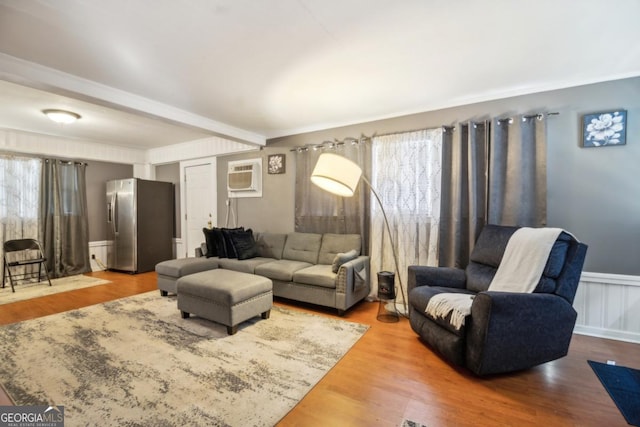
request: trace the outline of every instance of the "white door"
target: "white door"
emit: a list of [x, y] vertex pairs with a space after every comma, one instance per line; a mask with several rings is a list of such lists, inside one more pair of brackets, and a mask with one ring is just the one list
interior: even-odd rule
[[195, 256], [195, 248], [198, 248], [204, 240], [203, 228], [216, 225], [216, 215], [215, 211], [216, 201], [215, 164], [206, 163], [192, 166], [185, 166], [184, 171], [185, 205], [185, 212], [183, 218], [185, 221], [186, 237], [185, 248], [187, 257], [191, 257]]

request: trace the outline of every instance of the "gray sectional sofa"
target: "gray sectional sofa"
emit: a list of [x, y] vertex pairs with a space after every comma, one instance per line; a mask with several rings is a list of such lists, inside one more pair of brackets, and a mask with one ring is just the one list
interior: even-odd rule
[[[176, 282], [182, 276], [216, 268], [220, 268], [263, 276], [273, 280], [273, 296], [335, 308], [341, 314], [368, 295], [370, 291], [370, 274], [369, 257], [361, 254], [361, 236], [352, 234], [322, 234], [293, 232], [288, 234], [280, 233], [254, 233], [255, 247], [255, 256], [245, 259], [214, 257], [205, 258], [205, 256], [166, 261], [157, 265], [158, 286], [164, 296], [168, 292], [176, 292]], [[203, 253], [206, 253], [206, 245], [203, 245]]]

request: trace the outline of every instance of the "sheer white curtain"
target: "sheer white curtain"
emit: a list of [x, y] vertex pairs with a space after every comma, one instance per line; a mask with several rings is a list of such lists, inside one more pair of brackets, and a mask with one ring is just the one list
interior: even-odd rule
[[[0, 243], [9, 240], [24, 238], [31, 238], [38, 239], [39, 191], [40, 187], [40, 180], [41, 160], [39, 159], [0, 155]], [[0, 259], [4, 255], [0, 245]]]
[[[387, 214], [399, 263], [398, 267], [406, 296], [407, 269], [409, 265], [438, 265], [438, 240], [440, 213], [441, 163], [442, 155], [442, 128], [437, 128], [397, 134], [374, 137], [372, 141], [372, 164], [371, 183], [373, 188], [378, 194]], [[377, 271], [395, 271], [392, 250], [381, 210], [377, 203], [371, 201], [371, 230], [370, 239], [371, 251], [372, 297], [377, 294]], [[402, 292], [397, 292], [397, 302], [402, 303]], [[396, 287], [400, 283], [396, 277]]]

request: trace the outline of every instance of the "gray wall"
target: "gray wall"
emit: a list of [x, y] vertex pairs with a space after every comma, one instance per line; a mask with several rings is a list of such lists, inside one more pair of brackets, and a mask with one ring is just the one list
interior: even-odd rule
[[[106, 209], [106, 182], [115, 179], [133, 178], [133, 166], [129, 165], [105, 162], [89, 161], [86, 171], [89, 229], [89, 241], [101, 241], [107, 239]], [[175, 163], [156, 167], [156, 180], [160, 181], [171, 182], [175, 184], [176, 198], [176, 227], [174, 234], [178, 233], [178, 238], [180, 231], [178, 220], [180, 207], [179, 198], [179, 163]]]
[[[233, 214], [229, 214], [228, 226], [234, 226], [234, 217], [237, 218], [237, 225], [257, 231], [282, 232], [282, 233], [294, 231], [294, 193], [295, 177], [294, 158], [287, 148], [272, 148], [268, 147], [258, 151], [221, 157], [217, 158], [217, 192], [218, 226], [225, 226], [228, 211], [227, 200], [230, 202]], [[263, 198], [244, 198], [228, 199], [227, 186], [227, 169], [229, 161], [255, 158], [263, 158], [262, 174], [263, 180]], [[267, 174], [268, 157], [271, 154], [286, 154], [285, 174]]]
[[[287, 172], [285, 176], [265, 175], [265, 187], [262, 199], [238, 200], [239, 225], [253, 226], [256, 230], [288, 231], [293, 229], [295, 167], [293, 154], [288, 152], [289, 147], [361, 135], [382, 134], [449, 125], [462, 121], [537, 112], [559, 112], [560, 116], [553, 116], [548, 119], [548, 226], [565, 228], [589, 245], [585, 271], [605, 273], [640, 275], [640, 180], [635, 174], [640, 172], [640, 77], [509, 98], [332, 129], [269, 140], [262, 154], [266, 161], [266, 153], [287, 152]], [[627, 146], [581, 149], [581, 118], [583, 114], [625, 108], [628, 112]], [[225, 213], [226, 183], [226, 158], [218, 161], [218, 198], [219, 212]], [[246, 153], [242, 158], [251, 158]], [[220, 221], [224, 221], [224, 216], [219, 216]]]
[[106, 162], [89, 161], [86, 170], [87, 200], [88, 208], [89, 236], [89, 241], [101, 241], [107, 239], [106, 190], [106, 181], [114, 179], [132, 178], [133, 174], [133, 166]]
[[172, 163], [170, 164], [156, 166], [155, 172], [157, 181], [170, 182], [174, 184], [174, 193], [175, 199], [174, 203], [175, 207], [174, 215], [175, 219], [174, 230], [174, 237], [181, 237], [180, 196], [180, 163]]

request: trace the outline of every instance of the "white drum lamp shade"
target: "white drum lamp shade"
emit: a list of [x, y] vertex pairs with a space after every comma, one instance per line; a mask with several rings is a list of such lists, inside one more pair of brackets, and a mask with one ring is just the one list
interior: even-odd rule
[[330, 153], [322, 153], [319, 157], [311, 176], [311, 181], [324, 190], [342, 197], [349, 197], [353, 196], [362, 175], [362, 170], [357, 164], [342, 156]]

